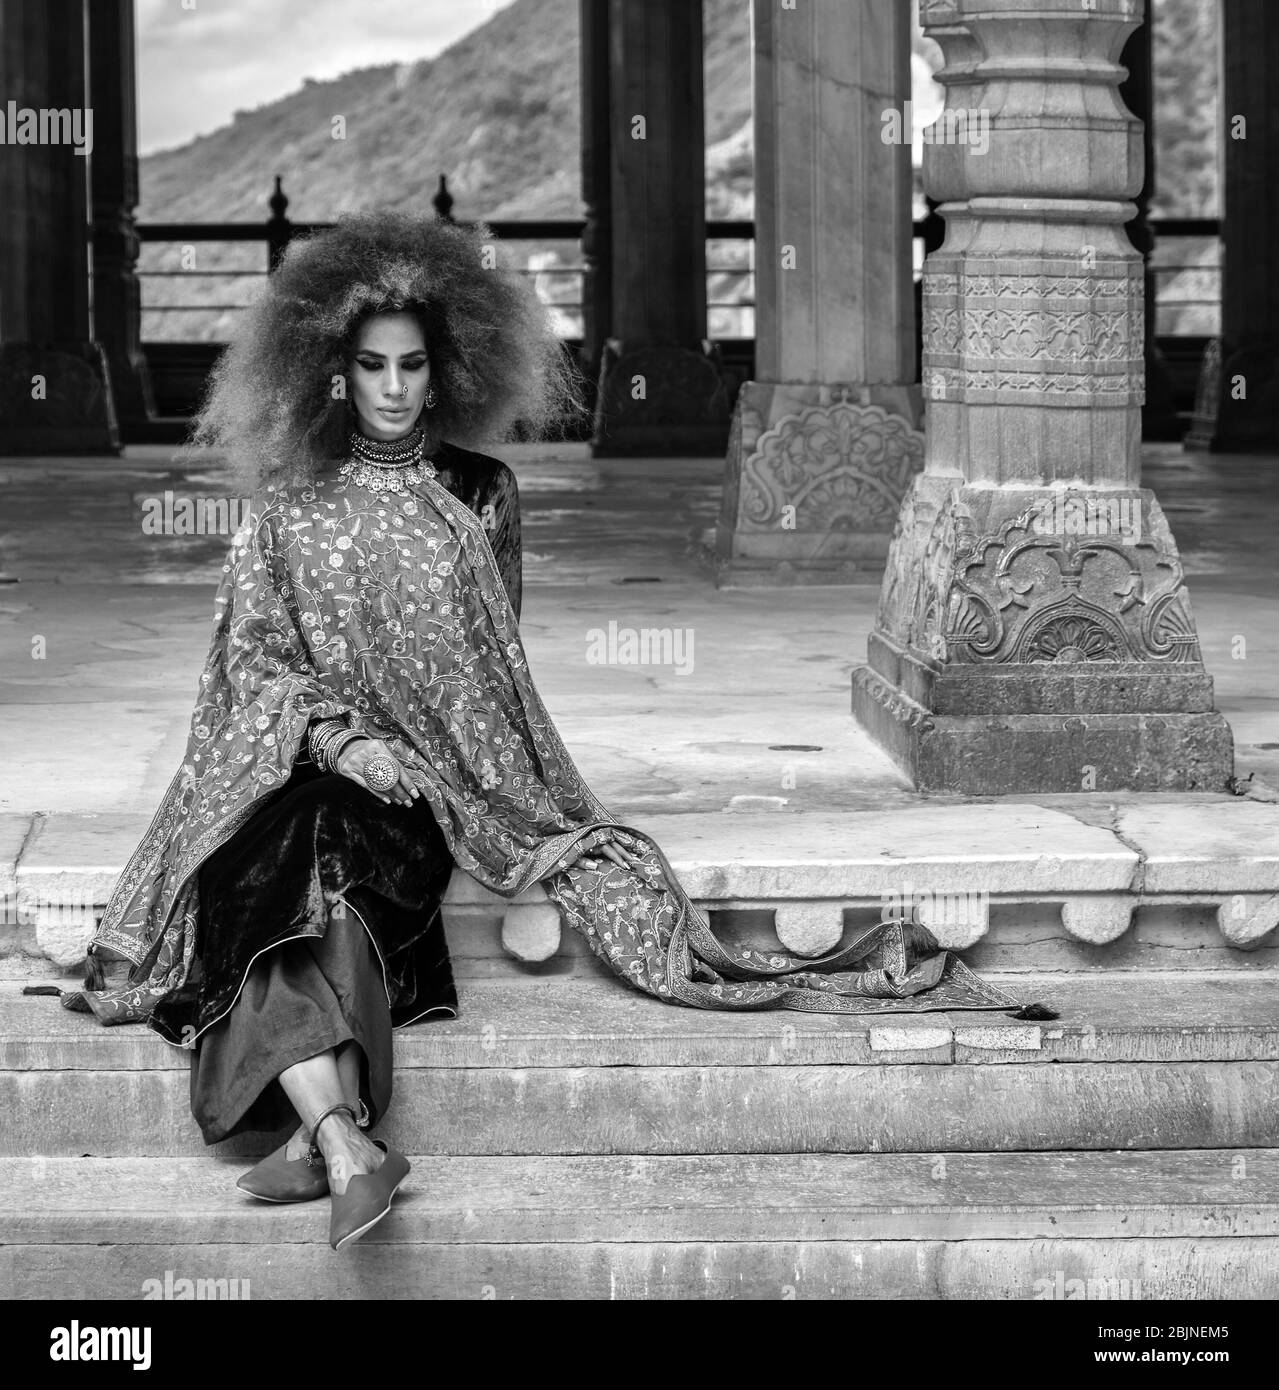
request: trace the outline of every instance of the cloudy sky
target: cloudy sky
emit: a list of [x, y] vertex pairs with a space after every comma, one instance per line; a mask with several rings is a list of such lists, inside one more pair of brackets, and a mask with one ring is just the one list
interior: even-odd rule
[[361, 66], [428, 58], [505, 6], [511, 0], [137, 0], [139, 145], [142, 153], [179, 145], [228, 123], [236, 109], [251, 109], [299, 88], [305, 78], [326, 79]]

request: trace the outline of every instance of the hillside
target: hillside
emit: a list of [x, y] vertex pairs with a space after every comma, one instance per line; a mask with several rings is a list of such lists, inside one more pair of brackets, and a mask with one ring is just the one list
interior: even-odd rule
[[[459, 218], [579, 217], [580, 212], [578, 0], [517, 0], [434, 59], [353, 71], [334, 81], [306, 83], [299, 91], [238, 116], [230, 125], [179, 148], [150, 155], [141, 161], [141, 220], [256, 220], [264, 217], [274, 173], [283, 175], [291, 218], [326, 221], [341, 211], [372, 206], [427, 210], [440, 172], [447, 173]], [[750, 122], [749, 7], [743, 0], [706, 0], [707, 144], [724, 143], [730, 183], [740, 184], [740, 148]], [[711, 211], [741, 215], [740, 196], [714, 188]], [[335, 116], [346, 119], [346, 139], [331, 138]]]

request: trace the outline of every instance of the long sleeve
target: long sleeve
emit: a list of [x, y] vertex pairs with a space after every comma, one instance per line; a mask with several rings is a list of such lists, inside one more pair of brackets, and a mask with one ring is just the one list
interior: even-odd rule
[[277, 781], [286, 777], [299, 751], [304, 751], [307, 726], [314, 720], [350, 713], [316, 672], [291, 603], [291, 581], [275, 547], [270, 519], [257, 516], [248, 532], [234, 541], [218, 597], [218, 621], [192, 723], [193, 743], [200, 746], [198, 759], [188, 752], [190, 772], [203, 778], [217, 768], [219, 791], [233, 798], [237, 778], [224, 770], [239, 764], [253, 767], [256, 781]]
[[494, 479], [487, 504], [492, 506], [492, 526], [486, 525], [486, 531], [511, 607], [518, 623], [522, 602], [522, 528], [518, 488], [514, 473], [503, 463]]

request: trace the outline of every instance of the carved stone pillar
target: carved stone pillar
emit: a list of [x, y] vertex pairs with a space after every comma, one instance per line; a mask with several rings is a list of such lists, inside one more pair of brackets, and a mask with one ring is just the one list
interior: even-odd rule
[[1218, 404], [1216, 429], [1210, 445], [1217, 450], [1279, 451], [1279, 212], [1279, 104], [1272, 89], [1279, 56], [1279, 7], [1271, 0], [1228, 0], [1221, 5], [1222, 79], [1221, 122], [1224, 130], [1223, 273], [1221, 371], [1216, 385]]
[[706, 348], [706, 295], [702, 0], [607, 0], [610, 176], [611, 323], [603, 351], [593, 447], [596, 455], [667, 455], [717, 453], [724, 448], [728, 426], [728, 395], [714, 357]]
[[1096, 0], [1090, 8], [1053, 5], [1046, 0], [921, 0], [921, 22], [945, 53], [946, 120], [954, 131], [988, 121], [989, 148], [959, 140], [925, 145], [925, 182], [946, 222], [946, 241], [925, 264], [924, 387], [927, 409], [925, 469], [904, 501], [884, 580], [867, 666], [854, 674], [853, 712], [922, 789], [982, 794], [1130, 789], [1223, 789], [1233, 769], [1230, 731], [1213, 704], [1175, 543], [1154, 494], [1139, 486], [1144, 327], [1143, 263], [1123, 230], [1142, 182], [1142, 132], [1118, 99], [1119, 52], [1141, 17], [1142, 0]]
[[786, 9], [772, 0], [753, 0], [756, 169], [756, 378], [740, 390], [730, 435], [722, 509], [715, 535], [714, 562], [719, 582], [735, 586], [849, 582], [865, 566], [880, 573], [900, 501], [923, 461], [922, 404], [914, 370], [915, 316], [911, 268], [910, 53], [908, 5], [806, 4]]
[[136, 268], [140, 247], [133, 216], [139, 197], [137, 148], [134, 19], [134, 0], [96, 0], [89, 9], [90, 97], [94, 112], [95, 146], [91, 164], [94, 314], [95, 332], [109, 363], [113, 399], [122, 432], [129, 438], [131, 429], [146, 424], [155, 413], [148, 370], [141, 346], [141, 293]]
[[0, 143], [0, 454], [119, 452], [105, 359], [92, 333], [88, 227], [88, 174], [94, 132], [86, 101], [85, 0], [0, 0], [0, 92], [4, 99], [5, 140]]

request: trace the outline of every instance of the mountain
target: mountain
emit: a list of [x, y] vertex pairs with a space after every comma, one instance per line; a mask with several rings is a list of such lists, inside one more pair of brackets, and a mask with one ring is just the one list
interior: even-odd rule
[[[434, 58], [352, 71], [333, 81], [308, 81], [301, 89], [251, 111], [237, 113], [231, 124], [181, 147], [142, 158], [140, 221], [241, 221], [265, 219], [274, 174], [282, 174], [291, 219], [328, 220], [341, 211], [377, 206], [428, 211], [440, 172], [447, 173], [457, 218], [573, 218], [581, 215], [580, 170], [578, 0], [516, 0]], [[749, 155], [750, 107], [749, 4], [744, 0], [705, 0], [707, 141], [712, 150], [711, 214], [741, 216], [742, 144]], [[345, 121], [345, 139], [333, 139], [336, 117]], [[726, 165], [725, 188], [719, 188], [718, 163]]]

